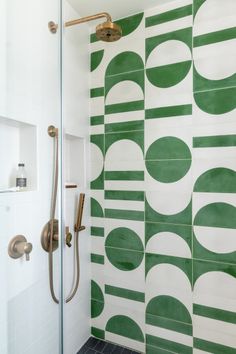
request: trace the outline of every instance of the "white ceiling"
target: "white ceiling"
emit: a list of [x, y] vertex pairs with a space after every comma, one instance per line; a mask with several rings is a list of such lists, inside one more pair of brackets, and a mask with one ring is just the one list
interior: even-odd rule
[[101, 12], [109, 12], [113, 19], [117, 19], [129, 16], [129, 15], [141, 12], [146, 9], [154, 7], [163, 4], [173, 1], [174, 0], [68, 0], [68, 1], [80, 15], [81, 17]]

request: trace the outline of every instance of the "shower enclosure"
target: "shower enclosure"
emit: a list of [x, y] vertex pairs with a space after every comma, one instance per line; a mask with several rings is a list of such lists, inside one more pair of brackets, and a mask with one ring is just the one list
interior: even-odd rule
[[[0, 354], [39, 354], [76, 353], [89, 336], [90, 329], [89, 322], [90, 313], [89, 302], [90, 290], [88, 220], [89, 212], [86, 198], [88, 194], [86, 167], [88, 160], [88, 93], [89, 53], [88, 49], [89, 33], [87, 26], [82, 27], [79, 31], [70, 30], [66, 31], [60, 23], [81, 17], [68, 3], [57, 0], [25, 0], [21, 2], [14, 0], [2, 0], [0, 4], [0, 181], [0, 278], [1, 285], [0, 298]], [[17, 167], [19, 163], [24, 163], [26, 174], [26, 188], [16, 188]], [[54, 226], [53, 255], [50, 259], [50, 252], [45, 252], [45, 247], [50, 246], [46, 239], [50, 236], [50, 228]], [[80, 246], [80, 286], [77, 291], [78, 280], [77, 245], [78, 241]], [[48, 133], [49, 126], [55, 126], [58, 146]], [[51, 33], [48, 27], [50, 20], [60, 25], [56, 33]], [[55, 170], [55, 160], [58, 156], [58, 171]], [[52, 199], [57, 189], [57, 199]], [[54, 300], [51, 296], [53, 286]], [[53, 276], [53, 285], [49, 282]], [[84, 211], [82, 208], [85, 195]], [[57, 222], [50, 222], [53, 217]], [[56, 189], [55, 183], [56, 179], [58, 184]]]

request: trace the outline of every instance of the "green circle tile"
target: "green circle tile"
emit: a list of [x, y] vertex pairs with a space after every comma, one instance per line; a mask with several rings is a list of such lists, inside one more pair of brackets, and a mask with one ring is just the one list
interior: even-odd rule
[[133, 230], [126, 228], [121, 227], [116, 229], [112, 230], [107, 237], [105, 245], [106, 247], [106, 253], [108, 258], [112, 265], [121, 270], [126, 271], [130, 271], [136, 269], [141, 263], [143, 259], [143, 246], [142, 242], [137, 234]]

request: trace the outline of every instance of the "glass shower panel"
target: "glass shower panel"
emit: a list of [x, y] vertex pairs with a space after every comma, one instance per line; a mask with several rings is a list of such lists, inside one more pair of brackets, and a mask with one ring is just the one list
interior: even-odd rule
[[[86, 341], [90, 335], [90, 258], [89, 195], [88, 169], [89, 119], [89, 67], [90, 63], [89, 52], [89, 37], [90, 31], [88, 25], [84, 25], [64, 28], [63, 35], [63, 108], [63, 129], [64, 133], [63, 146], [63, 155], [64, 157], [63, 172], [65, 184], [68, 187], [64, 189], [63, 206], [65, 228], [72, 234], [71, 247], [64, 246], [64, 298], [66, 302], [64, 306], [64, 354], [75, 354]], [[81, 17], [72, 5], [73, 5], [71, 1], [63, 1], [63, 23]], [[84, 197], [84, 206], [83, 210], [80, 208]], [[77, 232], [74, 225], [78, 225]]]
[[[60, 307], [51, 298], [49, 283], [48, 254], [41, 246], [41, 235], [43, 227], [50, 219], [51, 198], [52, 190], [54, 144], [47, 132], [48, 126], [53, 125], [61, 130], [61, 111], [60, 90], [61, 86], [60, 33], [52, 34], [48, 29], [48, 23], [51, 19], [58, 23], [61, 7], [59, 0], [1, 0], [0, 5], [0, 162], [0, 282], [1, 286], [0, 297], [0, 354], [56, 354], [61, 352], [61, 334]], [[60, 296], [61, 272], [60, 247], [54, 253], [54, 286], [56, 297]], [[18, 163], [24, 164], [26, 176], [22, 176], [16, 188]], [[56, 218], [60, 220], [59, 213], [56, 211]]]

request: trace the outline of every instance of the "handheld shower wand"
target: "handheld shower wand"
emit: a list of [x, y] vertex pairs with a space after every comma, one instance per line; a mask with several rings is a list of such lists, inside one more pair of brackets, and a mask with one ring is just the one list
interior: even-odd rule
[[[52, 193], [50, 219], [44, 227], [41, 236], [41, 243], [44, 250], [48, 252], [49, 262], [49, 278], [50, 290], [53, 301], [58, 304], [59, 302], [55, 294], [54, 287], [53, 264], [53, 253], [58, 247], [59, 238], [58, 231], [58, 221], [55, 217], [56, 206], [58, 186], [58, 167], [59, 163], [58, 144], [58, 129], [52, 126], [51, 125], [48, 129], [49, 136], [54, 138], [54, 171]], [[76, 279], [75, 286], [68, 298], [66, 299], [66, 303], [70, 302], [73, 298], [78, 290], [80, 275], [79, 243], [79, 232], [85, 229], [85, 226], [82, 226], [82, 219], [85, 196], [82, 192], [80, 195], [77, 218], [76, 223], [74, 227], [75, 235], [75, 242], [76, 264]], [[66, 243], [68, 247], [71, 247], [71, 239], [67, 241], [67, 238], [70, 234], [67, 230], [66, 235]]]

